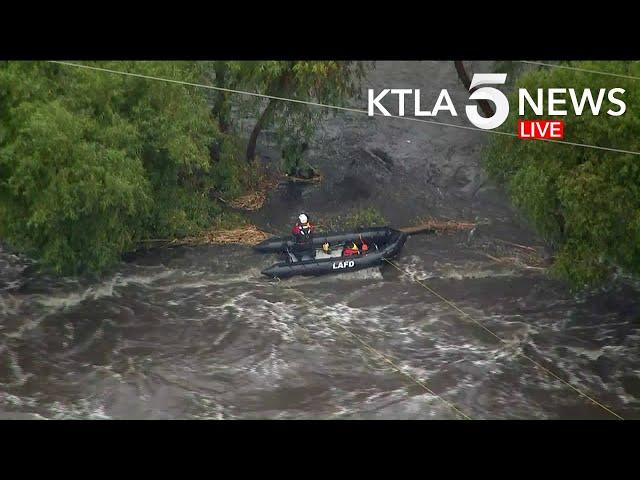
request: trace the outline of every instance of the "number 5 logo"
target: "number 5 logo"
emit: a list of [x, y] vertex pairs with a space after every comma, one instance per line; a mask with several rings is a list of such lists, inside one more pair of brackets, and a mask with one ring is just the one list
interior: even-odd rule
[[[508, 116], [509, 112], [509, 105], [507, 97], [500, 91], [494, 88], [488, 87], [482, 87], [473, 92], [468, 99], [475, 100], [488, 100], [495, 104], [495, 112], [493, 116], [487, 118], [479, 115], [477, 105], [466, 106], [466, 114], [471, 123], [477, 127], [483, 129], [493, 129], [498, 127], [504, 123]], [[476, 86], [489, 84], [496, 85], [505, 83], [507, 74], [474, 74], [472, 81], [469, 88], [471, 90]]]

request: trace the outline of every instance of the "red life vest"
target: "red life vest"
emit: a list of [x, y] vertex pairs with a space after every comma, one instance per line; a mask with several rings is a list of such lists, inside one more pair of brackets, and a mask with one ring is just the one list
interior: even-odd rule
[[346, 256], [356, 255], [360, 253], [358, 249], [356, 247], [355, 249], [351, 247], [345, 247], [343, 250], [343, 255]]
[[292, 234], [300, 241], [304, 241], [309, 238], [314, 229], [314, 227], [312, 224], [308, 223], [304, 226], [297, 222], [292, 229]]

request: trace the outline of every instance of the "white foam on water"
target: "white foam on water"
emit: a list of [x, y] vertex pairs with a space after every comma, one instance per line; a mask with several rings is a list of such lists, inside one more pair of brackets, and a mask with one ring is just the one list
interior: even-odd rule
[[336, 274], [329, 274], [314, 276], [296, 276], [282, 280], [286, 285], [291, 287], [299, 285], [335, 283], [341, 282], [347, 280], [383, 280], [384, 278], [379, 267], [371, 267], [365, 269]]
[[34, 397], [21, 397], [5, 392], [0, 392], [0, 403], [9, 408], [14, 407], [27, 407], [31, 408], [35, 407], [37, 403]]
[[565, 346], [563, 347], [580, 357], [584, 357], [591, 361], [595, 361], [605, 353], [606, 346], [605, 348], [590, 349], [572, 346]]
[[450, 307], [443, 302], [431, 303], [421, 303], [402, 305], [401, 312], [407, 310], [407, 313], [398, 315], [397, 311], [399, 310], [397, 306], [389, 307], [394, 310], [397, 320], [395, 330], [408, 333], [413, 335], [417, 338], [425, 337], [430, 338], [446, 338], [452, 334], [451, 330], [455, 328], [456, 341], [457, 343], [459, 334], [457, 328], [463, 320], [458, 320], [454, 317]]
[[612, 389], [610, 386], [606, 388], [609, 393], [615, 393], [617, 397], [623, 404], [628, 405], [634, 405], [640, 403], [640, 398], [634, 396], [630, 394], [626, 391], [622, 385], [619, 385]]
[[0, 420], [47, 420], [46, 418], [36, 413], [30, 412], [10, 412], [12, 411], [6, 412], [0, 411]]
[[189, 414], [189, 418], [199, 420], [229, 420], [237, 418], [237, 417], [229, 412], [229, 409], [225, 409], [221, 404], [208, 396], [200, 394], [196, 392], [191, 393], [192, 400], [196, 406], [201, 412]]
[[102, 324], [94, 331], [93, 331], [89, 337], [82, 340], [82, 342], [70, 349], [66, 351], [60, 355], [61, 358], [65, 358], [70, 357], [84, 351], [88, 350], [91, 345], [103, 338], [104, 334], [104, 329]]
[[399, 265], [408, 275], [411, 281], [432, 279], [436, 278], [441, 279], [452, 279], [456, 280], [509, 277], [519, 277], [523, 275], [523, 271], [483, 262], [468, 262], [461, 264], [454, 264], [447, 262], [443, 263], [434, 261], [431, 268], [427, 268], [424, 260], [415, 255], [412, 255], [402, 261]]
[[[512, 385], [504, 385], [496, 389], [495, 375], [501, 372], [499, 364], [492, 358], [481, 358], [488, 352], [469, 344], [458, 346], [480, 355], [479, 359], [474, 359], [467, 356], [454, 363], [459, 363], [463, 366], [470, 364], [482, 368], [479, 372], [461, 370], [455, 376], [455, 384], [436, 392], [440, 397], [452, 403], [465, 413], [474, 418], [473, 409], [469, 406], [464, 403], [476, 404], [482, 396], [488, 397], [490, 404], [503, 405], [510, 412], [503, 418], [546, 418], [545, 412], [531, 410], [531, 402], [521, 394], [515, 391]], [[434, 409], [428, 415], [441, 417], [451, 415], [457, 415], [442, 400], [424, 391], [424, 394], [413, 396], [402, 402], [403, 412], [400, 416], [412, 413], [414, 418], [424, 415], [425, 401]], [[415, 365], [408, 362], [401, 362], [400, 366], [403, 371], [420, 380], [430, 387], [430, 378], [442, 372], [442, 366], [434, 365], [430, 367], [423, 365]], [[405, 409], [405, 403], [411, 404], [416, 401], [416, 410]], [[452, 344], [450, 349], [457, 354], [459, 350]], [[481, 411], [486, 411], [489, 404], [482, 406]], [[407, 389], [411, 386], [411, 382], [407, 379]], [[554, 388], [554, 392], [562, 389]], [[485, 369], [488, 374], [482, 374]], [[510, 361], [506, 365], [512, 365]]]
[[[8, 338], [22, 338], [25, 333], [37, 327], [48, 316], [65, 309], [70, 309], [86, 301], [90, 301], [117, 296], [117, 289], [133, 284], [147, 286], [175, 275], [176, 270], [165, 270], [149, 275], [140, 275], [136, 274], [124, 276], [118, 273], [109, 279], [97, 285], [93, 285], [79, 292], [72, 292], [62, 295], [33, 295], [35, 302], [49, 310], [44, 315], [28, 319], [17, 331], [5, 334]], [[180, 288], [198, 288], [205, 289], [212, 286], [228, 284], [226, 280], [240, 282], [250, 280], [258, 271], [254, 269], [247, 273], [233, 276], [217, 276], [214, 281], [205, 281], [184, 285], [177, 284], [164, 288], [165, 292]], [[179, 305], [180, 301], [174, 301], [174, 305]], [[160, 286], [159, 291], [164, 289]]]
[[[475, 406], [474, 410], [466, 410], [464, 411], [474, 419], [545, 419], [549, 418], [547, 411], [534, 403], [528, 394], [524, 394], [519, 387], [512, 385], [496, 384], [493, 377], [488, 376], [471, 390], [461, 391], [460, 395], [467, 399], [468, 404]], [[557, 400], [554, 395], [559, 390], [555, 389], [551, 391], [547, 391], [545, 397], [550, 404]], [[478, 415], [475, 411], [482, 412]]]
[[86, 399], [83, 399], [76, 402], [65, 404], [58, 401], [54, 402], [48, 407], [52, 419], [61, 420], [68, 419], [109, 420], [113, 418], [106, 414], [104, 405], [99, 402], [92, 402]]
[[24, 323], [15, 331], [10, 333], [6, 333], [4, 334], [6, 338], [15, 339], [21, 339], [25, 333], [35, 328], [45, 319], [47, 315], [42, 315], [38, 317], [30, 318]]
[[[391, 324], [396, 317], [385, 312], [386, 305], [369, 306], [360, 308], [350, 306], [345, 303], [339, 302], [334, 304], [314, 305], [313, 310], [306, 313], [305, 326], [322, 340], [328, 338], [334, 339], [351, 336], [343, 329], [346, 328], [355, 333], [353, 328], [364, 329], [368, 334], [380, 335], [380, 326]], [[357, 333], [362, 336], [361, 332]]]
[[286, 375], [289, 370], [286, 362], [280, 358], [278, 350], [275, 345], [271, 345], [268, 356], [262, 360], [255, 363], [248, 368], [248, 372], [252, 374], [261, 383], [266, 383], [272, 387], [274, 381], [282, 380], [286, 378]]
[[15, 315], [19, 310], [23, 302], [20, 298], [9, 293], [0, 295], [0, 319], [3, 316]]
[[11, 290], [12, 290], [19, 287], [22, 283], [23, 282], [19, 279], [11, 281], [5, 281], [0, 288], [0, 291]]
[[[398, 323], [397, 312], [387, 311], [387, 305], [371, 307], [354, 308], [342, 303], [332, 305], [323, 305], [303, 317], [305, 324], [320, 345], [343, 337], [353, 342], [352, 337], [336, 324], [343, 325], [375, 348], [383, 338], [387, 348], [382, 348], [384, 354], [393, 358], [395, 355], [404, 356], [411, 355], [411, 351], [420, 350], [421, 358], [429, 357], [423, 367], [430, 365], [420, 373], [428, 375], [436, 372], [444, 366], [458, 361], [460, 356], [466, 357], [472, 355], [481, 359], [488, 357], [487, 365], [495, 364], [497, 347], [488, 347], [469, 342], [462, 343], [452, 334], [446, 334], [440, 330], [435, 336], [432, 332], [423, 330], [424, 325], [439, 322], [440, 318], [434, 314], [409, 326]], [[359, 343], [355, 343], [350, 355], [358, 351], [369, 361], [379, 362], [379, 356], [362, 348]], [[428, 356], [431, 348], [438, 353]], [[423, 346], [426, 341], [430, 346], [425, 350]]]
[[450, 406], [446, 404], [439, 398], [427, 392], [417, 395], [413, 395], [408, 397], [395, 407], [401, 407], [401, 412], [389, 415], [395, 418], [404, 419], [430, 418], [435, 419], [461, 419], [460, 415], [455, 412]]
[[340, 275], [338, 278], [342, 279], [351, 280], [381, 280], [384, 278], [381, 272], [380, 267], [372, 267], [352, 272], [348, 272]]
[[38, 295], [34, 296], [36, 302], [45, 307], [53, 309], [55, 311], [74, 307], [87, 300], [97, 300], [101, 298], [115, 296], [115, 290], [132, 284], [141, 285], [149, 285], [161, 279], [171, 276], [175, 272], [170, 270], [166, 270], [153, 275], [146, 276], [136, 275], [121, 276], [121, 274], [117, 274], [105, 281], [97, 285], [93, 285], [80, 292], [71, 292], [61, 296], [51, 295]]
[[230, 298], [221, 305], [211, 306], [203, 306], [202, 308], [207, 314], [210, 319], [217, 319], [230, 313], [236, 314], [239, 320], [255, 328], [262, 330], [266, 329], [272, 332], [278, 333], [283, 340], [289, 342], [295, 341], [295, 333], [292, 327], [295, 326], [295, 316], [291, 311], [291, 306], [283, 302], [274, 302], [255, 296], [255, 292], [247, 290]]
[[616, 365], [624, 364], [630, 358], [638, 355], [635, 346], [629, 347], [622, 345], [608, 345], [598, 348], [590, 348], [564, 345], [562, 347], [576, 356], [572, 358], [558, 357], [552, 353], [543, 353], [544, 358], [549, 358], [552, 364], [550, 368], [574, 386], [588, 393], [598, 399], [598, 389], [609, 394], [615, 394], [619, 401], [625, 405], [638, 403], [639, 399], [628, 393], [624, 387], [623, 380], [625, 376], [631, 375], [640, 376], [640, 370], [623, 371], [613, 367], [603, 378], [589, 363], [598, 361], [601, 357], [610, 361]]
[[336, 419], [353, 416], [359, 412], [359, 406], [360, 405], [356, 404], [352, 407], [348, 407], [345, 403], [345, 405], [340, 405], [334, 406], [334, 412], [328, 415], [327, 418], [332, 419]]
[[226, 329], [213, 340], [212, 345], [218, 346], [232, 331], [232, 325], [229, 325]]
[[[405, 385], [399, 388], [381, 391], [376, 389], [367, 389], [374, 391], [362, 399], [357, 398], [367, 391], [347, 392], [336, 400], [340, 403], [330, 417], [334, 418], [346, 416], [352, 416], [358, 418], [365, 418], [380, 417], [388, 419], [444, 418], [457, 418], [457, 416], [447, 404], [443, 402], [441, 398], [426, 391], [420, 387], [418, 393], [409, 394], [409, 389], [417, 386], [407, 379]], [[413, 375], [423, 381], [429, 382], [420, 376], [414, 368], [402, 366], [403, 371], [408, 373], [412, 371]], [[454, 395], [453, 389], [442, 393], [442, 399]]]
[[87, 300], [95, 300], [104, 297], [111, 297], [113, 294], [115, 283], [113, 279], [107, 283], [94, 287], [90, 287], [81, 292], [72, 292], [62, 296], [41, 296], [35, 299], [42, 306], [56, 310], [60, 310], [73, 307]]
[[[172, 292], [177, 290], [200, 289], [221, 286], [230, 286], [241, 283], [258, 283], [267, 284], [266, 280], [262, 282], [259, 281], [267, 278], [263, 276], [262, 277], [258, 269], [252, 268], [242, 273], [236, 274], [221, 274], [206, 272], [198, 272], [202, 277], [199, 281], [187, 282], [182, 280], [165, 286], [158, 286], [156, 290], [164, 292]], [[194, 276], [193, 271], [191, 276]]]
[[367, 396], [362, 402], [362, 403], [370, 405], [377, 404], [379, 400], [387, 400], [390, 398], [396, 399], [406, 397], [406, 387], [396, 389], [392, 390], [378, 391]]
[[23, 386], [30, 378], [34, 376], [32, 373], [24, 373], [19, 363], [16, 353], [8, 349], [7, 348], [6, 355], [7, 360], [8, 358], [9, 369], [16, 381], [10, 383], [9, 386]]

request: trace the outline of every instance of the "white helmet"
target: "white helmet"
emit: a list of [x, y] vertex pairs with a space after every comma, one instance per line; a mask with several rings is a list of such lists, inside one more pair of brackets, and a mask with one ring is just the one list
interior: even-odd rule
[[300, 223], [302, 224], [306, 224], [308, 221], [308, 219], [306, 215], [304, 214], [300, 214], [298, 218]]

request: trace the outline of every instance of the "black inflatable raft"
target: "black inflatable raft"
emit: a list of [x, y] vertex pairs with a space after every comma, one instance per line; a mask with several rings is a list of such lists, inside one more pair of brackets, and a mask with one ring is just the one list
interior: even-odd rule
[[[297, 253], [295, 243], [291, 237], [283, 237], [268, 239], [255, 246], [255, 250], [262, 253], [273, 253], [284, 254], [288, 260], [277, 263], [262, 271], [263, 274], [271, 277], [285, 278], [297, 275], [313, 276], [334, 273], [344, 273], [377, 266], [383, 263], [385, 258], [391, 258], [399, 252], [406, 240], [407, 234], [388, 227], [375, 227], [343, 233], [314, 233], [312, 251], [317, 250], [315, 258]], [[362, 238], [367, 244], [369, 249], [365, 254], [342, 256], [342, 248], [348, 243], [354, 242], [358, 243]], [[320, 247], [326, 242], [330, 243], [331, 251], [330, 256], [323, 253]]]

